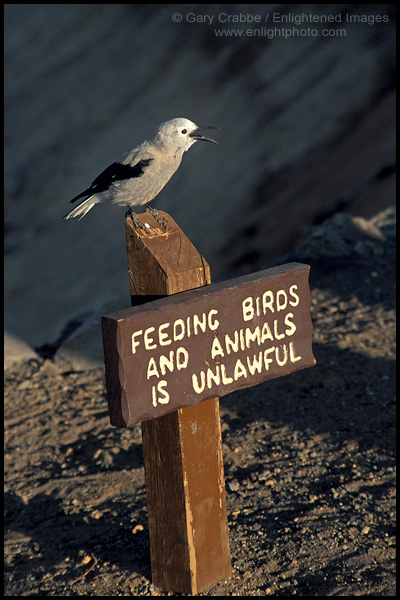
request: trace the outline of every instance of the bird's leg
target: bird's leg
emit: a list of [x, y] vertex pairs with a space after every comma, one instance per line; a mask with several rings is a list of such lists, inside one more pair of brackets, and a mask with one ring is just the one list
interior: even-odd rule
[[149, 205], [146, 206], [146, 211], [150, 213], [153, 216], [157, 223], [164, 227], [167, 232], [168, 229], [168, 220], [164, 217], [160, 215], [158, 211]]
[[126, 219], [129, 215], [131, 217], [133, 224], [135, 227], [139, 227], [141, 229], [146, 230], [146, 228], [142, 222], [139, 219], [136, 213], [133, 212], [130, 206], [128, 206], [128, 209], [126, 213], [125, 212], [125, 217]]

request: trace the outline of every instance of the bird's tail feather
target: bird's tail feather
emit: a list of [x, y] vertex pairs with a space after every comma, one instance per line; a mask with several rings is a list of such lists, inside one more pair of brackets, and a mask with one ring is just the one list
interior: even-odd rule
[[73, 203], [77, 201], [79, 199], [85, 196], [87, 196], [91, 195], [91, 193], [88, 189], [75, 196], [71, 201], [70, 199], [69, 203]]
[[92, 209], [94, 205], [98, 202], [94, 196], [90, 196], [90, 197], [83, 201], [77, 206], [65, 215], [63, 218], [66, 219], [77, 217], [81, 219]]

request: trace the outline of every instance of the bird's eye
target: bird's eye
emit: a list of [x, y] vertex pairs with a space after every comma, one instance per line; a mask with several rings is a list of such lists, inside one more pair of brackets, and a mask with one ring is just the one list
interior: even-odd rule
[[185, 130], [184, 128], [181, 132], [182, 134], [186, 134], [187, 132], [186, 128]]

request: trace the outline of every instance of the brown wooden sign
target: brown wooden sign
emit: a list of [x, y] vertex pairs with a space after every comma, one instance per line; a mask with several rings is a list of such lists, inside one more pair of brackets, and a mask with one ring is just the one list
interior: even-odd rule
[[120, 427], [129, 427], [141, 421], [155, 418], [184, 407], [194, 405], [203, 400], [219, 396], [315, 365], [315, 361], [312, 351], [312, 326], [310, 314], [311, 298], [308, 283], [309, 265], [291, 263], [246, 276], [175, 295], [110, 314], [102, 318], [107, 393], [111, 424]]

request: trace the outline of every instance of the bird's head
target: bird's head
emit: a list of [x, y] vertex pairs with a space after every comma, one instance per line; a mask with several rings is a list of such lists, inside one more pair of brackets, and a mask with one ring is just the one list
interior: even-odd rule
[[220, 143], [208, 137], [203, 136], [201, 132], [207, 129], [217, 129], [216, 127], [208, 126], [199, 126], [187, 119], [183, 118], [175, 118], [160, 125], [156, 133], [157, 136], [163, 145], [173, 148], [181, 149], [183, 153], [188, 150], [196, 141], [205, 141], [217, 144]]

